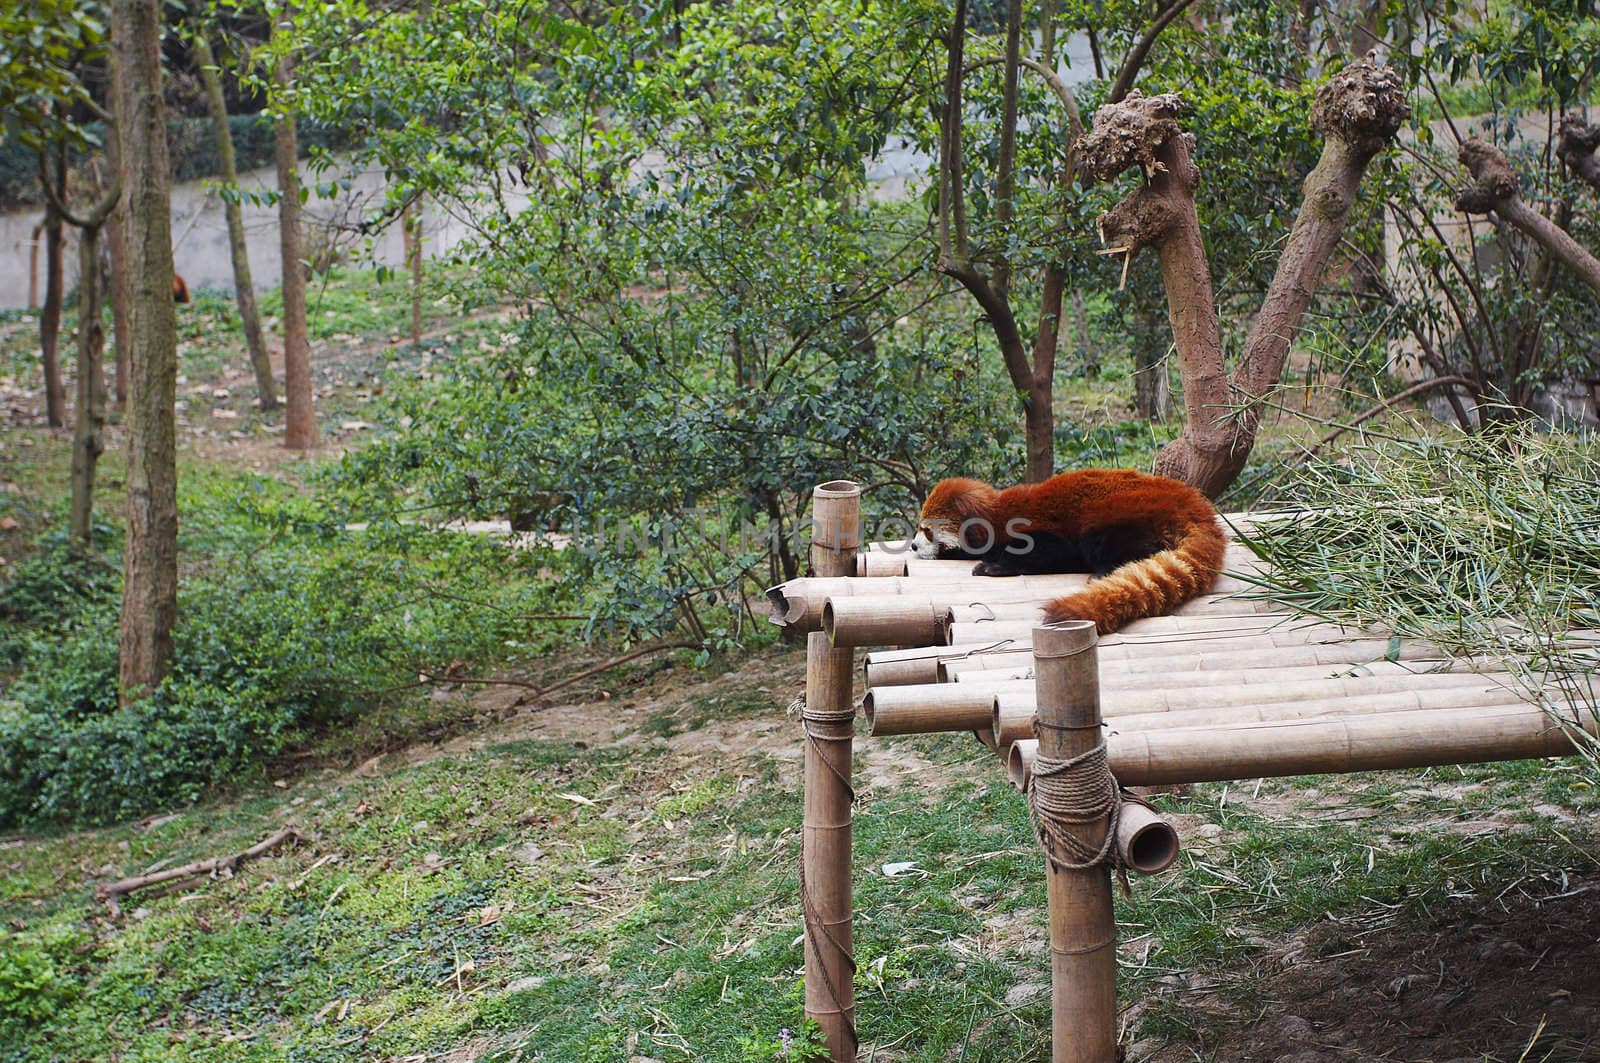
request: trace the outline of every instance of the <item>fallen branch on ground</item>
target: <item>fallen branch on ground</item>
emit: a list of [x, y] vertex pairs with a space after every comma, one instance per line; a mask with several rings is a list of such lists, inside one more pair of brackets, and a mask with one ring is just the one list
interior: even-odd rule
[[434, 683], [488, 686], [509, 686], [528, 690], [536, 700], [553, 692], [609, 669], [653, 653], [679, 649], [699, 650], [705, 648], [701, 642], [683, 641], [645, 646], [606, 660], [548, 685], [541, 685], [526, 680], [468, 677], [446, 673], [435, 675], [421, 672], [417, 681], [383, 689], [374, 693], [380, 695]]
[[295, 828], [286, 826], [252, 847], [231, 855], [207, 858], [180, 866], [95, 886], [95, 898], [106, 904], [114, 916], [120, 914], [118, 899], [141, 889], [178, 880], [196, 880], [214, 875], [221, 870], [233, 871], [240, 864], [266, 855], [284, 844], [300, 840], [301, 836]]

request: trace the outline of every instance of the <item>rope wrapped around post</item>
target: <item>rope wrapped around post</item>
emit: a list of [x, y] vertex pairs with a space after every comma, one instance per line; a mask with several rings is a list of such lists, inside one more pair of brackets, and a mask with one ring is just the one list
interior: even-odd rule
[[[1119, 789], [1107, 766], [1105, 743], [1103, 737], [1094, 748], [1062, 760], [1039, 755], [1034, 762], [1029, 804], [1036, 835], [1050, 864], [1060, 870], [1083, 870], [1105, 863], [1120, 868], [1113, 842], [1121, 804]], [[1086, 827], [1103, 822], [1108, 825], [1100, 845], [1092, 847], [1083, 841]]]

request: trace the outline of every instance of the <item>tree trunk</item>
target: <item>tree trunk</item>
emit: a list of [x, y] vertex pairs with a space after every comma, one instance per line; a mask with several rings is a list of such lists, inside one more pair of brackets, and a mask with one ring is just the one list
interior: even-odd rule
[[1046, 267], [1041, 287], [1040, 317], [1035, 333], [1031, 362], [1031, 385], [1028, 392], [1025, 423], [1027, 447], [1027, 481], [1037, 483], [1048, 479], [1055, 474], [1053, 387], [1054, 372], [1060, 340], [1060, 327], [1064, 300], [1065, 272], [1060, 266], [1053, 264]]
[[[263, 411], [275, 410], [278, 404], [269, 356], [262, 334], [248, 257], [241, 207], [235, 195], [224, 195], [224, 201], [237, 303], [247, 347], [258, 390], [258, 406]], [[238, 180], [234, 150], [223, 91], [213, 52], [202, 29], [194, 35], [193, 41], [211, 116], [220, 165], [220, 177], [230, 191], [238, 189]]]
[[123, 131], [122, 183], [128, 192], [130, 271], [133, 281], [131, 348], [127, 418], [127, 506], [124, 591], [120, 639], [120, 690], [124, 701], [155, 689], [170, 670], [177, 605], [177, 533], [175, 421], [176, 319], [172, 291], [173, 266], [170, 215], [170, 172], [162, 94], [161, 45], [161, 7], [157, 0], [112, 0], [112, 32], [117, 123]]
[[[275, 124], [275, 158], [279, 191], [279, 217], [281, 249], [286, 412], [285, 417], [285, 447], [305, 451], [315, 447], [318, 441], [313, 400], [306, 308], [306, 280], [302, 251], [300, 182], [298, 178], [295, 121], [292, 111], [282, 110]], [[280, 94], [293, 85], [293, 62], [286, 56], [279, 60], [273, 74]], [[281, 100], [278, 107], [287, 107]]]
[[78, 360], [74, 440], [72, 452], [69, 527], [74, 549], [86, 558], [92, 551], [92, 503], [96, 463], [103, 450], [104, 394], [102, 355], [104, 341], [99, 237], [121, 198], [121, 175], [113, 172], [110, 189], [85, 213], [76, 212], [45, 184], [45, 192], [53, 209], [80, 231], [79, 257], [80, 261]]
[[114, 398], [118, 406], [126, 406], [132, 330], [131, 317], [133, 286], [128, 239], [127, 185], [123, 179], [121, 118], [108, 125], [105, 148], [113, 179], [118, 181], [121, 195], [105, 229], [105, 242], [110, 265], [109, 293], [112, 312], [114, 347]]
[[104, 423], [104, 384], [102, 362], [104, 339], [100, 285], [99, 240], [101, 224], [94, 224], [80, 229], [80, 270], [77, 380], [74, 441], [72, 453], [69, 528], [75, 547], [85, 557], [91, 553], [93, 545], [92, 511], [96, 464], [104, 448], [102, 435]]
[[1311, 124], [1326, 137], [1321, 160], [1305, 181], [1302, 206], [1261, 309], [1247, 337], [1239, 365], [1230, 377], [1224, 366], [1209, 271], [1193, 203], [1199, 175], [1189, 158], [1190, 138], [1178, 128], [1179, 100], [1173, 95], [1145, 99], [1132, 93], [1123, 104], [1103, 106], [1082, 149], [1086, 168], [1102, 180], [1139, 163], [1148, 182], [1101, 219], [1102, 234], [1131, 255], [1154, 244], [1160, 259], [1183, 384], [1186, 421], [1183, 434], [1156, 456], [1155, 472], [1190, 483], [1214, 498], [1233, 481], [1243, 468], [1255, 441], [1263, 400], [1279, 379], [1289, 347], [1341, 235], [1365, 166], [1393, 137], [1409, 112], [1397, 73], [1365, 61], [1347, 68], [1318, 91]]
[[60, 214], [52, 207], [47, 207], [44, 228], [46, 248], [46, 279], [45, 294], [40, 319], [40, 345], [45, 395], [46, 419], [49, 426], [55, 428], [64, 427], [65, 395], [59, 360], [59, 337], [62, 314], [64, 281], [64, 227]]
[[402, 210], [401, 219], [405, 261], [409, 276], [411, 315], [411, 336], [413, 345], [420, 345], [422, 336], [421, 319], [421, 307], [423, 276], [422, 243], [423, 231], [423, 220], [420, 202], [412, 201]]

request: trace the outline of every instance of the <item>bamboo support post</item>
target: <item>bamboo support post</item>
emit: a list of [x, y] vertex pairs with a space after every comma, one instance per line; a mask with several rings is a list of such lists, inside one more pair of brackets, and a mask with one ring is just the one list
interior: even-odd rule
[[[818, 1022], [833, 1063], [854, 1063], [858, 1043], [854, 1023], [851, 874], [852, 870], [853, 650], [831, 646], [825, 634], [816, 631], [808, 636], [806, 697], [803, 712], [805, 793], [800, 887], [805, 939], [805, 1010], [808, 1018]], [[823, 579], [848, 574], [856, 564], [860, 540], [860, 488], [853, 482], [840, 480], [818, 485], [813, 493], [812, 569]]]
[[[1109, 868], [1102, 860], [1081, 855], [1099, 853], [1107, 843], [1110, 819], [1082, 822], [1065, 816], [1051, 825], [1043, 793], [1033, 793], [1036, 820], [1046, 845], [1047, 896], [1052, 974], [1052, 1063], [1113, 1063], [1117, 1059], [1116, 1008], [1116, 937]], [[1094, 626], [1086, 621], [1036, 629], [1032, 634], [1038, 690], [1040, 756], [1058, 764], [1091, 754], [1101, 741]], [[1088, 766], [1081, 763], [1068, 772], [1084, 771]], [[1112, 803], [1118, 801], [1112, 784]]]

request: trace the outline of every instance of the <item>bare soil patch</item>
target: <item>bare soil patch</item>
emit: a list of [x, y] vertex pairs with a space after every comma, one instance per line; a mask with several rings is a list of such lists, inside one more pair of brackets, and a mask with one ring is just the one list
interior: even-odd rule
[[[1443, 912], [1433, 928], [1386, 931], [1362, 938], [1357, 948], [1338, 930], [1318, 930], [1264, 962], [1250, 987], [1259, 995], [1248, 1012], [1191, 986], [1175, 989], [1176, 999], [1193, 1010], [1208, 1059], [1289, 1063], [1345, 1063], [1376, 1060], [1451, 1063], [1488, 1060], [1600, 1061], [1600, 874], [1592, 872], [1546, 892], [1511, 890], [1500, 898]], [[1149, 1055], [1135, 1052], [1130, 1058], [1169, 1063], [1196, 1058], [1189, 1047], [1170, 1046]]]

